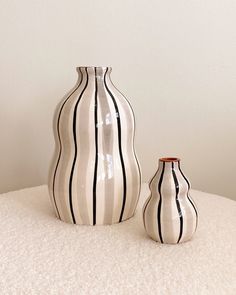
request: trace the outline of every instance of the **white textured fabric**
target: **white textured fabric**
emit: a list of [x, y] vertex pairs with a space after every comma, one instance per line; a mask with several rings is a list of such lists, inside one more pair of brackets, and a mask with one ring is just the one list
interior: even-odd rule
[[82, 295], [101, 294], [175, 294], [194, 294], [236, 294], [236, 202], [225, 198], [197, 191], [192, 191], [192, 196], [199, 208], [199, 227], [192, 241], [178, 245], [161, 245], [148, 238], [144, 230], [142, 220], [141, 207], [148, 194], [148, 189], [146, 185], [142, 188], [142, 194], [135, 217], [120, 224], [109, 226], [78, 226], [64, 223], [55, 218], [49, 199], [47, 187], [43, 186], [32, 188], [0, 195], [0, 294], [77, 294]]

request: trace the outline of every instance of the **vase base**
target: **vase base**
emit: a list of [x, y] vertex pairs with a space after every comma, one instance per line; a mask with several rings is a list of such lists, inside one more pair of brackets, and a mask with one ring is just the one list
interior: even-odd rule
[[172, 242], [165, 242], [161, 243], [161, 241], [157, 240], [151, 236], [149, 235], [148, 235], [153, 241], [162, 245], [174, 245], [183, 244], [189, 242], [193, 239], [193, 235], [191, 238], [178, 242], [178, 243], [174, 241]]
[[57, 216], [56, 217], [61, 221], [65, 223], [74, 225], [95, 226], [107, 226], [121, 223], [130, 219], [136, 214], [134, 212], [134, 214], [121, 221], [119, 221], [111, 223], [97, 223], [94, 225], [90, 223], [75, 223], [65, 220], [62, 219]]

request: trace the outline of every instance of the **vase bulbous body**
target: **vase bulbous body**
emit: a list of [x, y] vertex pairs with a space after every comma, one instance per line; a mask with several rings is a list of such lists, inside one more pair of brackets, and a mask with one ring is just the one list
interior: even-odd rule
[[175, 244], [187, 241], [191, 239], [196, 230], [198, 221], [198, 213], [195, 205], [189, 194], [190, 188], [190, 182], [183, 173], [180, 167], [180, 160], [176, 158], [164, 158], [159, 160], [159, 166], [157, 171], [151, 180], [149, 186], [151, 193], [149, 197], [146, 201], [143, 208], [143, 220], [145, 229], [147, 233], [152, 239], [161, 243]]
[[54, 117], [54, 131], [56, 147], [49, 174], [49, 193], [57, 215], [60, 219], [68, 223], [94, 225], [111, 224], [120, 222], [132, 217], [135, 211], [139, 197], [141, 182], [141, 174], [134, 148], [134, 140], [135, 124], [133, 111], [127, 99], [119, 92], [110, 79], [111, 68], [105, 67], [77, 67], [79, 78], [76, 85], [57, 107]]

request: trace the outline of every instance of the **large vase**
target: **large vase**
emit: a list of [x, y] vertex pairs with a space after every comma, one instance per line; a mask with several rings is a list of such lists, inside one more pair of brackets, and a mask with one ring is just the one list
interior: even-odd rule
[[111, 224], [123, 221], [133, 216], [139, 199], [141, 180], [141, 174], [134, 148], [134, 140], [135, 124], [133, 111], [127, 99], [119, 92], [110, 79], [111, 67], [77, 67], [79, 78], [76, 85], [57, 107], [54, 118], [54, 131], [56, 147], [49, 175], [49, 192], [57, 217], [68, 223], [94, 225]]
[[189, 181], [182, 171], [180, 165], [180, 160], [177, 158], [163, 158], [159, 160], [159, 166], [157, 171], [151, 180], [149, 186], [151, 193], [149, 197], [146, 201], [143, 208], [143, 216], [144, 226], [148, 234], [152, 239], [161, 243], [175, 244], [187, 241], [191, 239], [197, 228], [198, 216], [196, 206], [191, 198], [189, 193], [190, 189], [190, 183]]

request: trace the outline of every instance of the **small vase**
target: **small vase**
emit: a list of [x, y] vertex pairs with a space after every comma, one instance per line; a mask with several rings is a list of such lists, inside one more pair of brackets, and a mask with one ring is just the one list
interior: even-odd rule
[[144, 204], [143, 211], [143, 220], [145, 229], [148, 235], [154, 240], [161, 243], [175, 244], [187, 241], [191, 239], [196, 230], [198, 221], [198, 213], [195, 205], [189, 194], [190, 186], [190, 182], [183, 173], [180, 167], [180, 160], [177, 158], [163, 158], [159, 160], [159, 166], [157, 171], [149, 184], [151, 194]]
[[141, 183], [141, 177], [139, 165], [134, 150], [134, 140], [135, 124], [133, 111], [127, 99], [119, 92], [110, 79], [111, 67], [77, 67], [79, 77], [78, 82], [65, 98], [61, 101], [56, 110], [54, 118], [54, 131], [56, 147], [49, 174], [49, 193], [57, 216], [62, 220], [69, 223], [78, 224], [97, 225], [118, 223], [133, 216], [139, 198]]

